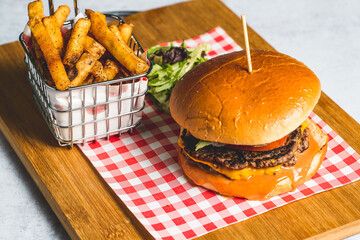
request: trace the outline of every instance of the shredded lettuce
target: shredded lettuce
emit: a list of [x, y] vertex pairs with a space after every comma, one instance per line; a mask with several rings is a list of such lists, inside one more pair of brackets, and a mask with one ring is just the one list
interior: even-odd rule
[[[211, 47], [208, 43], [202, 43], [197, 48], [193, 49], [187, 48], [188, 53], [188, 57], [178, 62], [172, 63], [174, 64], [165, 63], [161, 57], [153, 55], [160, 49], [170, 50], [172, 46], [164, 47], [154, 47], [150, 48], [147, 52], [148, 56], [152, 55], [153, 68], [150, 74], [147, 75], [148, 79], [149, 91], [154, 102], [159, 109], [169, 113], [169, 100], [172, 90], [175, 85], [184, 74], [197, 65], [207, 60], [204, 56], [210, 51]], [[186, 48], [184, 42], [180, 47]]]

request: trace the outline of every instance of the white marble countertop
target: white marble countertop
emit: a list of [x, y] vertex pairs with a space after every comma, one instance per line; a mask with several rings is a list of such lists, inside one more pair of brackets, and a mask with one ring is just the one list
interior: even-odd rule
[[[262, 0], [253, 1], [249, 0], [224, 0], [225, 4], [238, 15], [246, 14], [248, 24], [273, 46], [279, 51], [294, 57], [308, 65], [317, 75], [321, 79], [323, 91], [355, 119], [360, 123], [360, 43], [360, 1], [354, 0], [316, 0], [289, 1], [275, 0], [270, 1]], [[0, 239], [68, 239], [69, 237], [42, 195], [3, 135], [0, 132], [0, 203]], [[16, 41], [27, 20], [27, 5], [29, 1], [17, 0], [1, 0], [0, 9], [0, 44]], [[139, 0], [124, 1], [106, 0], [80, 1], [80, 9], [89, 8], [101, 11], [128, 10], [134, 10], [141, 11], [181, 1], [167, 0], [155, 0], [151, 1]], [[360, 239], [360, 235], [355, 235], [350, 239]], [[71, 5], [72, 1], [68, 0], [64, 3]]]

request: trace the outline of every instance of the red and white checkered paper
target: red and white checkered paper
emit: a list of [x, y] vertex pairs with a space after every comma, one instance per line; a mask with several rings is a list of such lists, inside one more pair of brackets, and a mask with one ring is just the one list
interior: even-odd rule
[[[187, 180], [177, 162], [177, 143], [179, 128], [170, 116], [157, 110], [152, 102], [148, 101], [143, 113], [143, 122], [130, 134], [125, 134], [120, 137], [112, 137], [108, 140], [103, 140], [80, 147], [100, 174], [118, 196], [152, 235], [155, 239], [191, 239], [228, 225], [242, 221], [254, 216], [314, 194], [350, 183], [360, 179], [360, 156], [334, 131], [313, 112], [310, 117], [329, 137], [328, 151], [326, 157], [316, 175], [304, 184], [298, 187], [295, 191], [277, 196], [265, 201], [248, 201], [243, 199], [224, 197], [211, 191], [193, 185]], [[186, 41], [187, 46], [194, 47], [203, 41], [211, 44], [213, 49], [209, 56], [213, 56], [241, 49], [226, 33], [222, 28], [218, 27], [198, 37]], [[175, 43], [180, 44], [181, 40]]]

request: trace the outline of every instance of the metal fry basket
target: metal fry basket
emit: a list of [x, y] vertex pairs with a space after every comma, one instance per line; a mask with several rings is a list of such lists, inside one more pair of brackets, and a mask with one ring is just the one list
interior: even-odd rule
[[[148, 89], [145, 76], [151, 71], [152, 66], [150, 61], [147, 61], [150, 69], [145, 73], [138, 75], [75, 87], [62, 91], [58, 90], [53, 87], [48, 85], [38, 68], [21, 33], [19, 37], [20, 42], [25, 52], [24, 62], [28, 70], [28, 79], [32, 87], [35, 101], [39, 108], [41, 113], [53, 135], [57, 139], [60, 146], [72, 146], [76, 143], [82, 143], [103, 138], [108, 138], [113, 135], [121, 134], [125, 132], [130, 132], [140, 123], [141, 119], [142, 111], [145, 105], [144, 97]], [[132, 34], [129, 46], [138, 57], [145, 52], [144, 51], [135, 37]], [[108, 19], [120, 21], [118, 23], [124, 23], [123, 18], [113, 15], [106, 15]], [[68, 21], [63, 25], [66, 27], [72, 25], [72, 21]], [[75, 8], [77, 13], [77, 2]], [[50, 2], [50, 9], [52, 5]]]

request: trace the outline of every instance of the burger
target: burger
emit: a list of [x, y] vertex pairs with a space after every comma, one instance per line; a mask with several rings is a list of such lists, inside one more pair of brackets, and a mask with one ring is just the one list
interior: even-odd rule
[[291, 191], [314, 176], [326, 154], [328, 138], [315, 123], [310, 120], [309, 116], [319, 99], [321, 92], [320, 81], [312, 71], [300, 61], [281, 53], [268, 51], [251, 51], [252, 72], [248, 73], [246, 54], [243, 50], [219, 56], [197, 66], [183, 76], [175, 86], [171, 94], [169, 106], [172, 117], [181, 127], [178, 143], [178, 161], [186, 176], [194, 183], [227, 196], [239, 197], [251, 200], [264, 200], [276, 195]]

